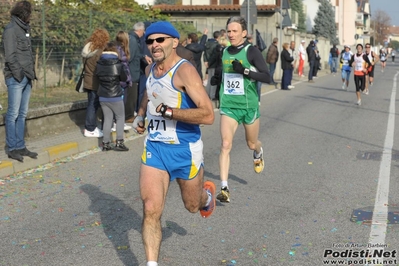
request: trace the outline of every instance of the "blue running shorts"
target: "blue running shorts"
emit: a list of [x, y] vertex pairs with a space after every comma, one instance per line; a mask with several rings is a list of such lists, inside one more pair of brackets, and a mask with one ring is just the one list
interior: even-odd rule
[[343, 69], [341, 73], [342, 79], [346, 79], [344, 80], [348, 81], [350, 80], [350, 77], [351, 71], [344, 70]]
[[168, 144], [156, 141], [150, 141], [146, 139], [144, 143], [144, 148], [141, 159], [143, 164], [168, 172], [171, 181], [177, 178], [187, 180], [195, 178], [199, 172], [200, 169], [203, 165], [203, 143], [201, 139], [194, 143], [172, 144]]

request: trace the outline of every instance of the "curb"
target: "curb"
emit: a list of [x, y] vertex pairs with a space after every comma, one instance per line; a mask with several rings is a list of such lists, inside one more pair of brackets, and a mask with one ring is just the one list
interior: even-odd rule
[[[1, 178], [5, 177], [32, 169], [45, 164], [50, 163], [63, 158], [98, 148], [102, 143], [102, 138], [91, 138], [83, 137], [76, 142], [67, 142], [57, 145], [43, 148], [40, 152], [39, 150], [37, 159], [33, 159], [28, 157], [24, 157], [24, 162], [19, 162], [15, 160], [3, 160], [0, 164], [0, 185], [1, 183]], [[140, 136], [132, 130], [125, 132], [124, 136], [126, 141], [130, 140], [133, 136]], [[111, 140], [114, 141], [116, 140], [116, 132], [111, 132]]]

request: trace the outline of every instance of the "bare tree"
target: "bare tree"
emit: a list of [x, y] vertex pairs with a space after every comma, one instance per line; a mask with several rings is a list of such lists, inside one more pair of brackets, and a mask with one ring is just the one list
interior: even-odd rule
[[374, 41], [375, 45], [381, 44], [384, 45], [384, 40], [388, 38], [389, 32], [389, 28], [391, 25], [391, 18], [385, 11], [378, 9], [377, 9], [372, 17], [371, 23], [371, 27], [373, 30]]

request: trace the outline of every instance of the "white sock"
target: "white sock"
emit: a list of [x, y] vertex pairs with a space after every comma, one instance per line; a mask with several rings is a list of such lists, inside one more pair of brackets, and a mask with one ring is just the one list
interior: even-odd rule
[[147, 264], [147, 266], [158, 266], [158, 263], [155, 261], [148, 261]]
[[207, 191], [208, 198], [205, 206], [209, 206], [210, 203], [212, 199], [212, 197], [211, 193]]
[[221, 187], [228, 187], [228, 181], [221, 181]]
[[261, 149], [259, 153], [258, 154], [255, 149], [254, 154], [256, 158], [260, 158], [263, 153], [263, 149], [261, 146]]

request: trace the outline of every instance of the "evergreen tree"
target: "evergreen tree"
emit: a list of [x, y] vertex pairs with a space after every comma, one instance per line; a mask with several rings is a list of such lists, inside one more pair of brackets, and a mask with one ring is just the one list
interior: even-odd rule
[[319, 0], [320, 4], [315, 18], [314, 20], [315, 24], [313, 28], [313, 34], [324, 37], [330, 40], [331, 43], [338, 44], [338, 40], [336, 36], [336, 31], [335, 16], [333, 8], [331, 4], [326, 0]]
[[[305, 14], [303, 10], [303, 4], [302, 0], [290, 0], [290, 6], [291, 10], [297, 12], [298, 16], [298, 23], [297, 28], [298, 26], [298, 31], [304, 33], [306, 32], [306, 26], [305, 21], [306, 19]], [[293, 19], [295, 19], [294, 17], [293, 15]]]

